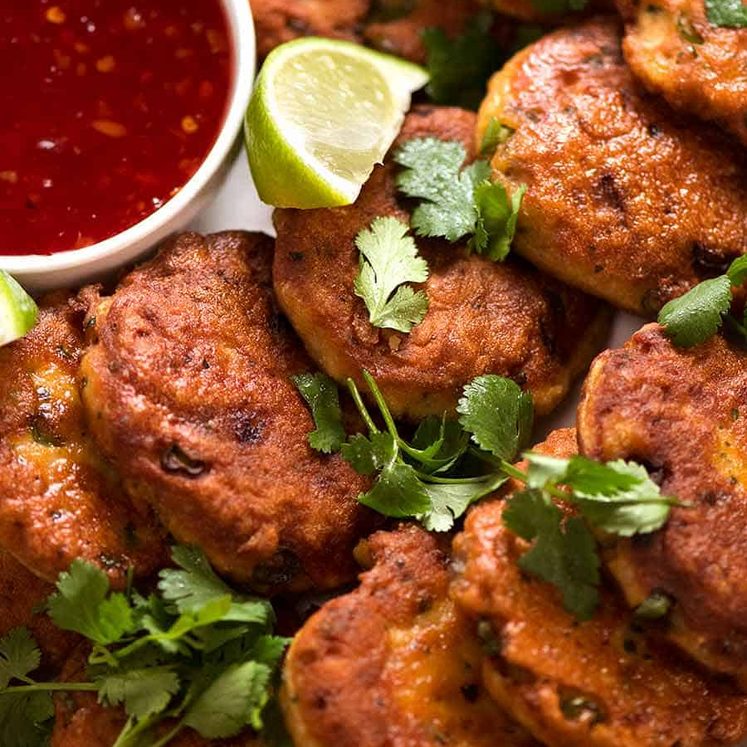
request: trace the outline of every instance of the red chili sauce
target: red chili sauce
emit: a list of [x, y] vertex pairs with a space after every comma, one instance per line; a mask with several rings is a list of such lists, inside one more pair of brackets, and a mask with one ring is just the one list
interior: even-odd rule
[[227, 22], [220, 0], [6, 0], [0, 7], [0, 254], [52, 253], [83, 247], [116, 234], [157, 210], [184, 185], [204, 160], [221, 128], [231, 85], [232, 52]]

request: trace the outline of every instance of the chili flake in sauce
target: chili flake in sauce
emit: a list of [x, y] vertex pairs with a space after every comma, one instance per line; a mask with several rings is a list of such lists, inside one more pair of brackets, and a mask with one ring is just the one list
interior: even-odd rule
[[11, 0], [0, 6], [0, 254], [53, 253], [89, 245], [120, 232], [158, 209], [183, 186], [205, 158], [221, 128], [230, 89], [232, 56], [227, 21], [219, 0]]

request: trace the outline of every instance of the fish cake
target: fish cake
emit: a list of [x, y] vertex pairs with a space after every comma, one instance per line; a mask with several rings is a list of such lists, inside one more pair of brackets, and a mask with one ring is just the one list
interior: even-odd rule
[[709, 120], [713, 120], [732, 132], [743, 144], [747, 146], [747, 29], [721, 27], [711, 23], [707, 18], [704, 0], [656, 0], [649, 2], [634, 0], [617, 0], [618, 7], [626, 22], [626, 33], [623, 45], [625, 58], [633, 72], [648, 89], [663, 96], [673, 108]]
[[[493, 699], [542, 742], [553, 747], [706, 747], [733, 744], [747, 732], [747, 697], [731, 687], [701, 674], [655, 640], [639, 625], [631, 625], [631, 614], [610, 588], [602, 589], [600, 606], [591, 621], [579, 622], [564, 610], [558, 590], [521, 572], [517, 561], [530, 545], [505, 528], [502, 521], [503, 502], [489, 500], [472, 509], [466, 521], [464, 532], [454, 540], [456, 578], [451, 589], [458, 608], [475, 622], [494, 655], [484, 658], [483, 679]], [[574, 441], [566, 434], [544, 450], [562, 458], [572, 455]]]
[[229, 232], [207, 236], [185, 233], [164, 244], [155, 258], [127, 275], [111, 298], [102, 301], [95, 312], [97, 338], [81, 364], [88, 382], [83, 398], [98, 444], [122, 472], [132, 493], [152, 504], [177, 541], [199, 545], [218, 571], [262, 590], [333, 587], [354, 577], [356, 566], [351, 553], [358, 539], [369, 530], [373, 515], [356, 501], [370, 484], [338, 455], [324, 456], [310, 449], [307, 436], [314, 428], [310, 413], [290, 377], [314, 370], [296, 337], [276, 309], [271, 286], [272, 239], [259, 234]]
[[688, 505], [673, 508], [668, 522], [661, 531], [629, 540], [618, 540], [609, 550], [608, 564], [631, 605], [638, 605], [654, 591], [663, 592], [672, 599], [669, 637], [707, 667], [738, 676], [747, 687], [747, 562], [744, 551], [744, 538], [747, 534], [747, 364], [747, 353], [718, 336], [690, 350], [677, 349], [658, 326], [652, 323], [635, 334], [622, 349], [606, 351], [595, 361], [587, 379], [578, 415], [579, 441], [583, 454], [599, 460], [631, 459], [646, 465], [665, 493]]
[[599, 18], [549, 34], [520, 52], [492, 79], [479, 115], [478, 138], [494, 117], [512, 132], [496, 149], [492, 162], [495, 176], [513, 191], [522, 183], [528, 186], [521, 210], [513, 249], [541, 268], [570, 284], [635, 313], [650, 315], [701, 280], [721, 273], [731, 260], [747, 251], [747, 166], [744, 155], [714, 129], [679, 119], [664, 102], [643, 92], [622, 59], [620, 30], [615, 20]]
[[[354, 279], [360, 266], [354, 237], [378, 216], [392, 216], [409, 224], [409, 212], [397, 195], [395, 183], [396, 167], [390, 159], [375, 169], [354, 205], [340, 208], [308, 210], [281, 209], [274, 212], [277, 240], [273, 273], [277, 298], [311, 355], [328, 374], [342, 384], [348, 376], [362, 384], [362, 369], [372, 373], [396, 416], [416, 419], [453, 410], [464, 385], [479, 375], [491, 373], [512, 377], [533, 394], [536, 412], [543, 414], [553, 409], [567, 393], [574, 378], [584, 370], [607, 336], [609, 317], [607, 306], [535, 271], [515, 257], [499, 264], [467, 251], [466, 242], [451, 244], [445, 240], [416, 238], [420, 254], [428, 261], [430, 276], [422, 286], [429, 298], [429, 309], [423, 321], [406, 334], [371, 326], [364, 302], [354, 294]], [[420, 107], [408, 115], [395, 147], [412, 138], [427, 137], [461, 141], [471, 153], [475, 115], [456, 108]]]
[[408, 526], [391, 533], [379, 532], [369, 539], [363, 552], [374, 568], [362, 574], [359, 589], [326, 603], [305, 625], [291, 644], [284, 669], [281, 702], [294, 743], [304, 747], [427, 747], [447, 744], [454, 747], [534, 747], [538, 744], [487, 697], [480, 678], [481, 646], [470, 627], [448, 598], [447, 558], [438, 547], [436, 539], [417, 527]]
[[252, 0], [251, 6], [257, 37], [257, 51], [260, 58], [264, 57], [280, 44], [305, 36], [320, 36], [354, 41], [358, 41], [362, 23], [368, 12], [371, 0]]
[[147, 575], [160, 566], [165, 557], [164, 535], [147, 505], [127, 499], [117, 476], [96, 450], [89, 435], [80, 396], [79, 365], [83, 351], [83, 302], [60, 293], [50, 297], [42, 304], [37, 325], [25, 337], [0, 349], [0, 545], [36, 574], [52, 582], [78, 557], [99, 565], [116, 585], [124, 585], [129, 566], [139, 575]]

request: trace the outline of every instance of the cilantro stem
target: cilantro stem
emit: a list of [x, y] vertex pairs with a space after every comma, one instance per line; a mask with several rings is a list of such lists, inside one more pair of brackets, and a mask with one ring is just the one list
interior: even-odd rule
[[380, 431], [371, 417], [363, 401], [357, 386], [352, 378], [348, 378], [346, 383], [356, 406], [372, 436]]
[[500, 469], [507, 475], [512, 478], [519, 480], [524, 483], [526, 483], [528, 479], [528, 475], [524, 472], [508, 462], [504, 460], [501, 460], [500, 465]]
[[375, 380], [368, 371], [364, 370], [363, 377], [378, 407], [387, 428], [392, 437], [402, 446], [407, 446], [399, 436], [396, 425], [386, 402]]
[[160, 739], [152, 744], [151, 747], [163, 747], [168, 744], [171, 740], [175, 738], [180, 731], [184, 728], [184, 723], [180, 721], [176, 726]]
[[0, 696], [7, 694], [18, 693], [25, 693], [39, 691], [81, 691], [94, 692], [98, 690], [98, 684], [91, 682], [34, 682], [36, 683], [17, 686], [11, 686], [0, 690]]

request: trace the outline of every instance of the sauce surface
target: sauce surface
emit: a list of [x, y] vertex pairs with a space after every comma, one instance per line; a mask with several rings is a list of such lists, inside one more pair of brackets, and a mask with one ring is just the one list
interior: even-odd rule
[[197, 170], [219, 133], [230, 94], [232, 54], [227, 23], [220, 0], [8, 0], [0, 8], [0, 254], [54, 253], [90, 245], [126, 229], [161, 207]]

